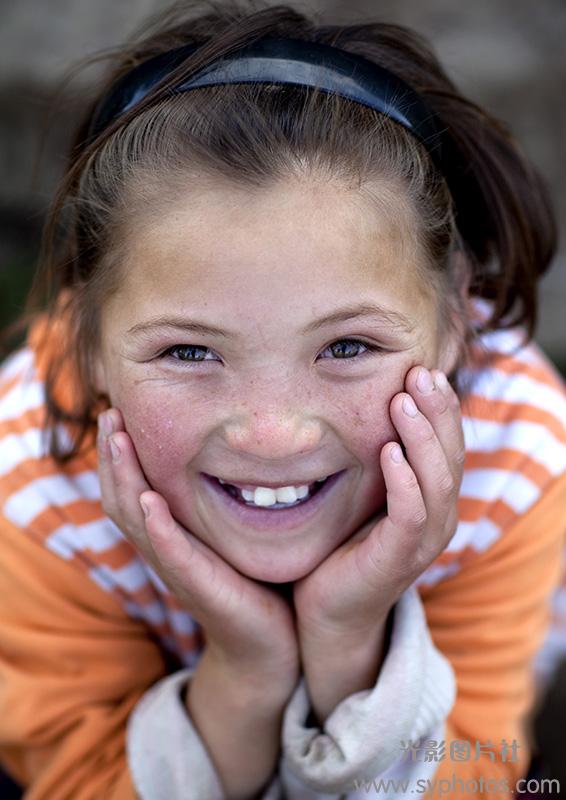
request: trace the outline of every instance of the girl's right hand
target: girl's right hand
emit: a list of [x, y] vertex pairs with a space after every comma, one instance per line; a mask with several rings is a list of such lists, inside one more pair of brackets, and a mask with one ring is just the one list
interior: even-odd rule
[[[257, 678], [265, 685], [266, 680], [280, 691], [284, 700], [293, 691], [299, 676], [299, 651], [292, 609], [282, 596], [241, 574], [172, 517], [166, 500], [151, 488], [144, 476], [131, 439], [125, 430], [121, 411], [112, 407], [99, 418], [97, 445], [98, 449], [102, 507], [126, 537], [142, 555], [205, 632], [207, 657], [249, 683]], [[112, 458], [109, 437], [120, 450], [117, 460]], [[139, 500], [144, 502], [150, 513], [145, 519]], [[108, 434], [103, 431], [105, 420], [111, 424]]]

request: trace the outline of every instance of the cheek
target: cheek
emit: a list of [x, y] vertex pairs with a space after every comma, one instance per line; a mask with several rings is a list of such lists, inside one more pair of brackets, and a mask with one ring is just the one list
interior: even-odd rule
[[361, 495], [359, 512], [361, 521], [376, 514], [382, 515], [386, 507], [386, 499], [387, 489], [381, 465], [381, 451], [388, 442], [395, 441], [402, 444], [401, 436], [393, 424], [390, 414], [391, 401], [398, 392], [403, 390], [404, 369], [402, 374], [387, 380], [380, 378], [367, 385], [359, 393], [354, 392], [351, 399], [356, 401], [351, 407], [351, 421], [349, 427], [350, 442], [355, 451], [356, 458], [363, 467], [363, 477], [360, 485]]
[[[188, 466], [206, 446], [206, 439], [210, 434], [211, 425], [217, 417], [211, 403], [193, 402], [188, 406], [186, 392], [176, 392], [170, 387], [161, 391], [147, 384], [147, 388], [135, 382], [121, 386], [121, 391], [113, 393], [112, 404], [120, 409], [144, 473], [156, 490], [170, 489], [184, 474]], [[394, 377], [387, 380], [382, 377], [352, 386], [333, 397], [327, 396], [320, 410], [324, 423], [332, 427], [343, 445], [354, 457], [356, 461], [373, 472], [379, 472], [379, 453], [385, 442], [400, 439], [390, 419], [389, 408], [392, 396], [402, 388], [402, 380]]]
[[145, 398], [143, 392], [123, 395], [117, 405], [123, 416], [126, 429], [131, 438], [142, 468], [148, 480], [157, 490], [160, 485], [170, 485], [171, 479], [179, 473], [201, 448], [200, 430], [204, 430], [204, 421], [199, 419], [198, 414], [187, 412], [187, 406], [180, 393], [178, 400], [172, 399], [169, 391], [165, 397], [151, 391], [151, 399]]
[[340, 424], [343, 437], [349, 442], [351, 447], [362, 461], [369, 459], [375, 459], [383, 445], [387, 442], [397, 438], [397, 434], [390, 417], [389, 408], [392, 397], [398, 390], [384, 387], [382, 382], [376, 381], [359, 388], [354, 387], [349, 394], [347, 401], [342, 407], [340, 417], [342, 421]]

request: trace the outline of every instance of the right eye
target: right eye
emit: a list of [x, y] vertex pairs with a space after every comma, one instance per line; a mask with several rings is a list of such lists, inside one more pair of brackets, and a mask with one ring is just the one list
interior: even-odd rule
[[[208, 348], [195, 345], [173, 345], [161, 353], [157, 358], [172, 361], [179, 362], [191, 365], [206, 361], [216, 360], [217, 359], [206, 358], [204, 354], [213, 352]], [[178, 356], [173, 355], [173, 353], [178, 353]]]

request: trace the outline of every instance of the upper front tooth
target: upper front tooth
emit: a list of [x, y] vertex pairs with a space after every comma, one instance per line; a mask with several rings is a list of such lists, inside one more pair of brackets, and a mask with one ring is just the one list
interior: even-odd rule
[[254, 491], [242, 489], [242, 495], [246, 501], [253, 501], [256, 505], [265, 506], [272, 505], [277, 502], [290, 503], [294, 502], [298, 499], [302, 499], [308, 495], [309, 489], [308, 485], [303, 485], [298, 487], [290, 486], [274, 489], [266, 487], [257, 487]]
[[298, 499], [302, 499], [308, 495], [309, 488], [307, 484], [302, 486], [294, 487], [293, 486], [285, 487], [275, 490], [277, 502], [282, 502], [289, 503], [294, 502]]

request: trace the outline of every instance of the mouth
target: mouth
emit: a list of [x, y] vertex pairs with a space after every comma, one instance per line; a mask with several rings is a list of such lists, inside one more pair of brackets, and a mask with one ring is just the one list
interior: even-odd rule
[[256, 505], [252, 500], [246, 500], [240, 489], [227, 483], [222, 483], [214, 476], [205, 473], [201, 473], [205, 485], [221, 503], [221, 507], [242, 523], [256, 529], [291, 528], [296, 527], [304, 523], [318, 511], [340, 482], [346, 470], [342, 470], [330, 475], [322, 481], [317, 481], [308, 486], [308, 494], [289, 503], [282, 503], [276, 502], [269, 505]]
[[313, 496], [322, 488], [329, 476], [325, 478], [315, 481], [310, 484], [299, 487], [298, 490], [286, 490], [266, 491], [262, 490], [258, 493], [231, 484], [221, 479], [217, 478], [223, 489], [238, 501], [248, 506], [257, 507], [267, 507], [271, 509], [289, 508], [308, 501]]

